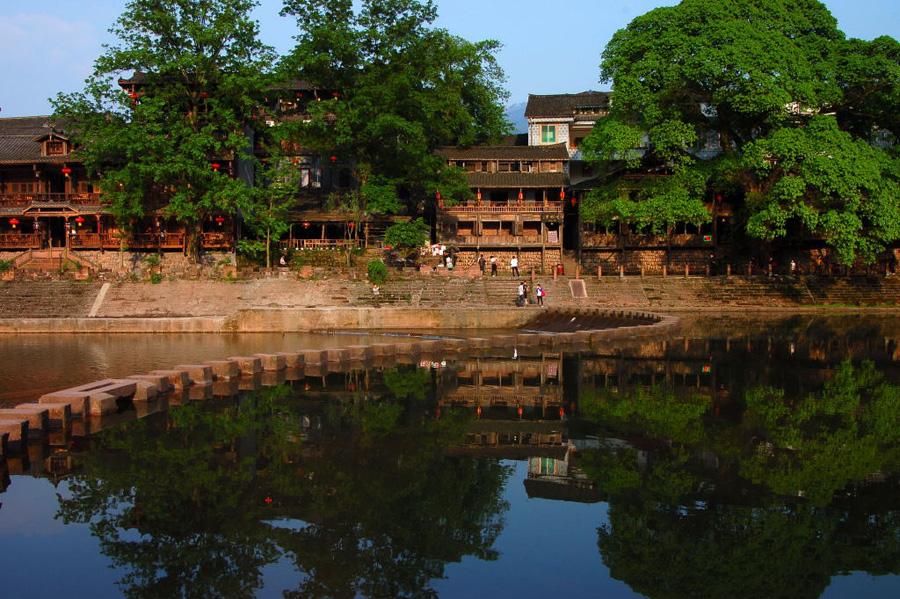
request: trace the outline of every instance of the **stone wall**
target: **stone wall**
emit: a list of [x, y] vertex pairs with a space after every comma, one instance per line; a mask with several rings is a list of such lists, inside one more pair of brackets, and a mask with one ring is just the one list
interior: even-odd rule
[[[562, 251], [558, 248], [549, 248], [542, 253], [546, 270], [542, 264], [542, 254], [540, 249], [527, 249], [517, 252], [513, 250], [505, 250], [492, 252], [486, 251], [481, 252], [486, 262], [486, 272], [490, 273], [490, 255], [497, 256], [498, 271], [501, 275], [511, 273], [510, 260], [516, 255], [519, 260], [519, 272], [524, 275], [534, 268], [537, 274], [550, 274], [554, 266], [562, 262]], [[457, 267], [467, 268], [477, 260], [479, 252], [465, 250], [458, 253]]]
[[673, 249], [668, 252], [664, 249], [628, 250], [586, 250], [582, 252], [582, 265], [586, 273], [596, 273], [598, 268], [602, 268], [603, 275], [618, 275], [622, 266], [625, 273], [628, 277], [643, 274], [649, 276], [661, 275], [665, 266], [667, 273], [684, 274], [686, 265], [692, 274], [706, 274], [706, 269], [710, 262], [710, 251], [704, 248], [690, 249]]

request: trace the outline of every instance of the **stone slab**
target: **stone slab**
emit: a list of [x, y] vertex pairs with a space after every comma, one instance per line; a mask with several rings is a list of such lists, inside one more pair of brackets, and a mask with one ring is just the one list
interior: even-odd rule
[[240, 364], [234, 360], [211, 360], [204, 362], [204, 365], [210, 366], [212, 368], [213, 376], [215, 381], [228, 380], [239, 377], [241, 373]]
[[188, 372], [188, 375], [192, 383], [196, 385], [205, 385], [213, 382], [213, 374], [212, 367], [207, 365], [177, 365], [173, 368], [176, 370], [184, 370]]
[[286, 367], [286, 361], [283, 355], [275, 354], [255, 354], [254, 357], [260, 358], [263, 370], [264, 371], [275, 371], [284, 370]]
[[29, 403], [17, 405], [15, 409], [28, 410], [32, 409], [47, 410], [48, 418], [47, 424], [49, 429], [65, 428], [71, 422], [71, 405], [67, 403]]
[[240, 374], [243, 376], [251, 375], [262, 372], [262, 361], [257, 357], [241, 357], [227, 357], [228, 360], [237, 362], [240, 370]]
[[93, 393], [88, 400], [88, 414], [91, 416], [102, 416], [116, 411], [117, 407], [117, 397], [107, 393]]
[[157, 388], [157, 393], [164, 393], [169, 391], [171, 386], [169, 376], [165, 375], [151, 374], [144, 374], [140, 375], [132, 375], [126, 378], [141, 381], [146, 381], [154, 384]]
[[302, 368], [305, 362], [304, 355], [298, 352], [276, 352], [276, 355], [284, 356], [286, 368], [291, 369]]
[[135, 380], [135, 392], [132, 399], [133, 402], [140, 403], [155, 400], [158, 395], [158, 388], [154, 383], [144, 380]]
[[29, 423], [28, 418], [7, 418], [5, 419], [0, 419], [0, 432], [8, 433], [7, 445], [9, 449], [14, 451], [23, 447], [28, 438]]
[[27, 418], [29, 427], [29, 438], [39, 438], [43, 436], [49, 428], [49, 411], [46, 407], [34, 406], [17, 407], [10, 409], [0, 409], [0, 419], [10, 419]]
[[87, 403], [91, 393], [89, 392], [76, 392], [67, 390], [55, 392], [41, 396], [38, 401], [39, 404], [51, 404], [65, 403], [70, 406], [70, 415], [74, 418], [79, 418], [83, 417], [87, 410]]
[[163, 376], [167, 377], [170, 388], [178, 390], [187, 388], [192, 384], [187, 371], [181, 370], [154, 370], [149, 374]]

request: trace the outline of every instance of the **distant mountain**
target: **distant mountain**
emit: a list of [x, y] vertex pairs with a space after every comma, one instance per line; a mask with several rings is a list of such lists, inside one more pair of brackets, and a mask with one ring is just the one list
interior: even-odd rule
[[507, 106], [506, 111], [506, 116], [512, 123], [514, 127], [513, 130], [514, 133], [527, 133], [527, 120], [524, 115], [527, 104], [527, 102], [521, 102]]

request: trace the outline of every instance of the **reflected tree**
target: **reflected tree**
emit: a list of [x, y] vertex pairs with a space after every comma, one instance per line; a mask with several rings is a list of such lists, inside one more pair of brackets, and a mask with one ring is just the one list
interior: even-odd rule
[[875, 574], [900, 573], [900, 516], [893, 487], [898, 465], [900, 386], [887, 382], [871, 363], [841, 363], [819, 390], [795, 397], [768, 385], [748, 389], [728, 422], [712, 416], [702, 395], [680, 395], [659, 387], [627, 393], [591, 389], [582, 398], [583, 413], [604, 430], [609, 441], [605, 449], [584, 453], [581, 467], [609, 496], [609, 522], [598, 531], [598, 547], [612, 575], [648, 597], [819, 597], [834, 575], [860, 569]]
[[[125, 596], [138, 598], [163, 597], [251, 597], [262, 585], [262, 568], [286, 557], [297, 565], [299, 585], [288, 596], [321, 597], [429, 597], [430, 581], [443, 577], [444, 565], [471, 556], [491, 560], [507, 507], [501, 496], [509, 471], [499, 463], [447, 456], [447, 448], [464, 438], [466, 416], [448, 413], [438, 422], [410, 416], [411, 407], [421, 402], [412, 393], [409, 400], [389, 391], [329, 399], [329, 403], [347, 402], [337, 409], [304, 399], [303, 392], [281, 386], [227, 403], [194, 403], [93, 436], [91, 449], [81, 459], [79, 474], [70, 479], [70, 494], [60, 499], [59, 518], [68, 523], [87, 523], [114, 567], [124, 573], [119, 583]], [[311, 437], [309, 423], [318, 411], [320, 435]], [[384, 381], [371, 387], [386, 388]]]

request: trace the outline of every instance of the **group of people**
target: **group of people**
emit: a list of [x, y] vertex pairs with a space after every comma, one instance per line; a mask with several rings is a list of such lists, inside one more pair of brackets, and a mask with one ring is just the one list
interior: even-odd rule
[[[482, 275], [485, 274], [487, 264], [490, 264], [491, 277], [497, 276], [498, 272], [498, 258], [492, 254], [486, 262], [483, 254], [479, 254], [473, 264], [477, 264]], [[518, 277], [520, 276], [518, 265], [518, 258], [514, 256], [510, 260], [509, 264], [513, 276]]]
[[[527, 305], [529, 302], [528, 294], [529, 290], [527, 282], [523, 280], [520, 283], [518, 287], [518, 292], [517, 305], [521, 307]], [[540, 306], [544, 306], [544, 298], [546, 294], [541, 285], [537, 284], [535, 287], [535, 302]]]

